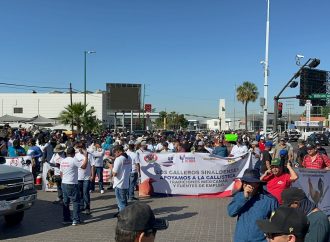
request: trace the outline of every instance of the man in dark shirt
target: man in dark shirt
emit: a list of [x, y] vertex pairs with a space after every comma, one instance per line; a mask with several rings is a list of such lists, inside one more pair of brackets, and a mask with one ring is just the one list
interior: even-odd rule
[[316, 148], [318, 153], [321, 154], [327, 155], [327, 153], [325, 149], [325, 148], [322, 147], [319, 141], [315, 141]]
[[302, 167], [303, 158], [304, 158], [306, 154], [307, 156], [307, 149], [305, 145], [305, 141], [303, 140], [298, 140], [298, 148], [296, 162], [294, 166], [297, 167]]
[[259, 170], [262, 175], [265, 171], [270, 169], [270, 165], [272, 160], [272, 158], [269, 152], [272, 148], [273, 145], [271, 141], [267, 141], [265, 145], [265, 150], [261, 152], [260, 166]]
[[227, 147], [224, 143], [222, 139], [220, 139], [214, 144], [216, 145], [213, 151], [213, 154], [219, 156], [224, 157], [228, 157], [228, 151]]

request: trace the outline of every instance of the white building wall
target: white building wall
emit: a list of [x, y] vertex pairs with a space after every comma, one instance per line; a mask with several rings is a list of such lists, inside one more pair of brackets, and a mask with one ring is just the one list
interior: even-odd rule
[[[10, 115], [29, 118], [39, 115], [43, 116], [47, 118], [56, 118], [59, 116], [60, 112], [64, 110], [64, 108], [70, 104], [70, 93], [0, 93], [0, 105], [1, 116], [6, 115], [4, 114]], [[86, 98], [87, 104], [87, 108], [94, 107], [96, 117], [101, 120], [105, 120], [105, 107], [103, 102], [105, 98], [105, 94], [99, 93], [94, 93], [90, 94], [87, 94]], [[78, 102], [84, 103], [84, 93], [73, 93], [72, 95], [73, 103]], [[23, 113], [14, 113], [14, 107], [23, 108]]]
[[220, 128], [219, 123], [220, 125], [220, 120], [216, 119], [211, 119], [206, 121], [208, 129], [211, 130], [220, 130]]

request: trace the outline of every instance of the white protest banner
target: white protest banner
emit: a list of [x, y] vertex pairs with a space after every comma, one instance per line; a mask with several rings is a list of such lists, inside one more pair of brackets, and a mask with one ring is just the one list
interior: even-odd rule
[[319, 208], [325, 213], [329, 216], [330, 214], [330, 193], [329, 189], [330, 183], [330, 171], [324, 170], [306, 169], [300, 168], [302, 169], [295, 169], [300, 178], [295, 182], [293, 184], [294, 187], [298, 187], [303, 189], [308, 198], [316, 204], [318, 208]]
[[239, 157], [233, 158], [226, 158], [213, 156], [205, 153], [149, 153], [141, 156], [141, 182], [147, 181], [148, 177], [152, 179], [152, 185], [155, 193], [185, 195], [213, 195], [225, 192], [230, 196], [234, 183], [234, 179], [238, 176], [242, 176], [245, 169], [251, 165], [251, 158], [250, 154], [246, 154], [243, 158]]
[[18, 157], [7, 157], [5, 158], [6, 162], [5, 164], [9, 166], [13, 166], [17, 167], [22, 168], [31, 172], [32, 172], [32, 160], [31, 156], [20, 156]]

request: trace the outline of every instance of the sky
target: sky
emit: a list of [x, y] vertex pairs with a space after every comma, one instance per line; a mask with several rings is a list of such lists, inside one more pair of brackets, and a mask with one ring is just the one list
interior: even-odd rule
[[[226, 116], [231, 117], [235, 109], [237, 115], [243, 115], [244, 105], [235, 99], [235, 88], [247, 80], [256, 84], [261, 98], [264, 94], [263, 66], [259, 63], [265, 59], [266, 12], [267, 0], [134, 0], [0, 0], [0, 24], [1, 28], [0, 49], [0, 82], [61, 88], [68, 88], [71, 81], [74, 89], [84, 90], [84, 51], [96, 50], [96, 53], [87, 55], [87, 89], [93, 91], [98, 89], [105, 90], [106, 82], [121, 83], [140, 83], [145, 85], [145, 103], [149, 103], [158, 111], [185, 113], [218, 118], [219, 99], [226, 99]], [[282, 88], [299, 68], [294, 58], [298, 54], [306, 57], [300, 62], [304, 63], [310, 58], [319, 58], [321, 62], [319, 69], [330, 70], [329, 0], [270, 0], [269, 79], [269, 111], [273, 111], [273, 98]], [[18, 88], [0, 85], [0, 93], [15, 92], [46, 92], [51, 90], [34, 88]], [[298, 99], [284, 101], [283, 112], [301, 113], [303, 109], [298, 107]], [[258, 100], [248, 106], [249, 113], [257, 113], [261, 110]], [[299, 94], [299, 87], [286, 90], [282, 96], [294, 96]]]

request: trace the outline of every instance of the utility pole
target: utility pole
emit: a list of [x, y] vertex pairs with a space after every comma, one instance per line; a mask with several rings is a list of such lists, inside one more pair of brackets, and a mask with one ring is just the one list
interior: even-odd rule
[[[70, 102], [71, 108], [73, 104], [72, 91], [72, 84], [70, 81], [70, 88], [69, 86], [70, 94]], [[72, 116], [71, 125], [71, 130], [73, 133], [73, 118]]]
[[142, 130], [145, 130], [145, 106], [144, 108], [145, 102], [145, 84], [143, 84], [143, 98], [142, 103], [143, 101], [142, 105], [143, 111], [143, 119], [142, 126]]
[[235, 90], [234, 95], [234, 115], [233, 126], [233, 130], [235, 130], [236, 124], [235, 126], [236, 123], [236, 119], [235, 121], [236, 117], [236, 113], [235, 109], [236, 103], [236, 90], [237, 92], [236, 87], [236, 83], [234, 86]]

